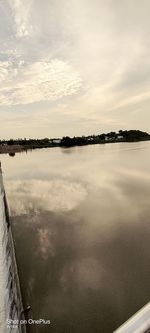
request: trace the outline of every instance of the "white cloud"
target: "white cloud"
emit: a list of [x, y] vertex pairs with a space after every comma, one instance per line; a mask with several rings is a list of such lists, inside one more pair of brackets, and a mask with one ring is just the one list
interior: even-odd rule
[[[140, 0], [132, 0], [115, 1], [107, 0], [67, 0], [57, 0], [1, 0], [0, 12], [1, 20], [0, 25], [1, 50], [0, 57], [4, 61], [0, 63], [0, 103], [3, 107], [1, 111], [1, 120], [9, 131], [3, 136], [12, 135], [20, 135], [19, 129], [24, 127], [24, 135], [34, 136], [51, 132], [55, 136], [67, 133], [71, 135], [109, 130], [128, 127], [141, 128], [142, 119], [142, 128], [148, 131], [149, 115], [150, 59], [150, 38], [149, 31], [150, 23], [149, 19], [150, 1], [144, 0], [141, 4]], [[11, 122], [14, 116], [16, 130], [11, 129], [10, 120], [6, 122], [7, 114], [3, 117], [4, 111], [8, 109]], [[66, 106], [64, 110], [59, 104], [61, 96], [70, 96], [65, 102]], [[43, 103], [39, 101], [55, 101], [59, 103]], [[81, 77], [84, 82], [84, 91], [82, 87]], [[78, 96], [72, 96], [75, 92], [79, 92]], [[24, 63], [19, 62], [19, 59], [24, 59]], [[140, 112], [135, 113], [138, 107]], [[24, 123], [25, 112], [27, 116]], [[34, 105], [29, 103], [39, 102]], [[145, 111], [145, 117], [141, 116]], [[18, 104], [17, 108], [12, 106]], [[28, 115], [30, 111], [30, 122]], [[20, 104], [24, 104], [24, 109]], [[47, 122], [47, 118], [52, 121]]]
[[0, 62], [0, 76], [1, 80], [0, 87], [0, 105], [6, 105], [27, 104], [35, 102], [44, 101], [53, 101], [65, 96], [75, 94], [82, 85], [82, 81], [77, 72], [73, 70], [71, 66], [60, 60], [54, 59], [50, 61], [50, 60], [32, 63], [26, 63], [23, 61], [18, 60], [14, 62]]
[[29, 36], [32, 32], [32, 26], [29, 22], [30, 12], [32, 5], [33, 1], [31, 0], [8, 0], [10, 6], [12, 10], [12, 13], [14, 18], [16, 34], [16, 37], [21, 38], [19, 37], [24, 37]]

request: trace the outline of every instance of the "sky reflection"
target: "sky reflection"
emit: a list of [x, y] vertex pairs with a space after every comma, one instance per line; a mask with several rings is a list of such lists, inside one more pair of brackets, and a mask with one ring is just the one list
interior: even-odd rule
[[[142, 143], [142, 150], [140, 144], [109, 145], [104, 147], [95, 146], [72, 150], [70, 154], [64, 154], [60, 149], [34, 152], [27, 155], [19, 155], [13, 160], [3, 156], [3, 169], [5, 169], [5, 183], [11, 209], [13, 226], [17, 252], [17, 256], [24, 301], [32, 305], [32, 313], [34, 318], [42, 317], [51, 319], [51, 332], [110, 333], [142, 306], [150, 300], [150, 268], [149, 264], [150, 220], [149, 202], [150, 192], [150, 181], [149, 168], [150, 164], [149, 143]], [[41, 333], [49, 332], [49, 328], [42, 327], [36, 327], [36, 332]], [[36, 170], [37, 179], [33, 176]], [[14, 172], [13, 164], [17, 166]]]

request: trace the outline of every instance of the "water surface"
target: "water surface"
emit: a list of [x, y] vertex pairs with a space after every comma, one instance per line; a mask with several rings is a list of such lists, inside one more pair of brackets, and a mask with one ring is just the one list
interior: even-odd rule
[[129, 143], [98, 145], [65, 149], [58, 148], [38, 150], [32, 152], [17, 154], [14, 158], [7, 155], [1, 155], [6, 190], [11, 212], [20, 278], [24, 302], [31, 305], [33, 319], [43, 318], [51, 320], [51, 326], [30, 326], [30, 332], [41, 333], [51, 332], [62, 333], [111, 333], [134, 313], [150, 300], [150, 253], [149, 249], [150, 239], [150, 142], [142, 142], [140, 143]]

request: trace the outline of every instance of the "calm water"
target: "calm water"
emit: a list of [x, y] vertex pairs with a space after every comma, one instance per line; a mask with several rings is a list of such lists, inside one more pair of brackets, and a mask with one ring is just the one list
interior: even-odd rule
[[16, 155], [16, 157], [0, 156], [4, 173], [5, 185], [10, 206], [23, 296], [25, 304], [30, 304], [32, 308], [32, 315], [34, 319], [51, 319], [51, 326], [31, 326], [29, 332], [42, 333], [48, 332], [65, 333], [111, 333], [141, 307], [150, 300], [150, 142], [142, 142], [140, 143], [132, 143], [100, 145], [74, 148], [70, 149], [45, 149]]

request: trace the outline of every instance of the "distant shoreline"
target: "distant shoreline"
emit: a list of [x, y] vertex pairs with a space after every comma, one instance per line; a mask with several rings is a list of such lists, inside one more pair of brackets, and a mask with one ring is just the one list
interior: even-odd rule
[[132, 143], [133, 142], [150, 141], [150, 134], [137, 130], [129, 130], [124, 131], [120, 130], [119, 132], [110, 132], [106, 134], [92, 135], [89, 136], [73, 137], [66, 136], [61, 139], [59, 138], [51, 139], [47, 138], [41, 139], [22, 139], [12, 140], [14, 139], [6, 140], [0, 140], [0, 154], [8, 154], [13, 157], [16, 153], [24, 152], [29, 150], [47, 148], [52, 148], [56, 147], [65, 148], [69, 148], [79, 146], [83, 146], [99, 144], [115, 143], [128, 142]]

